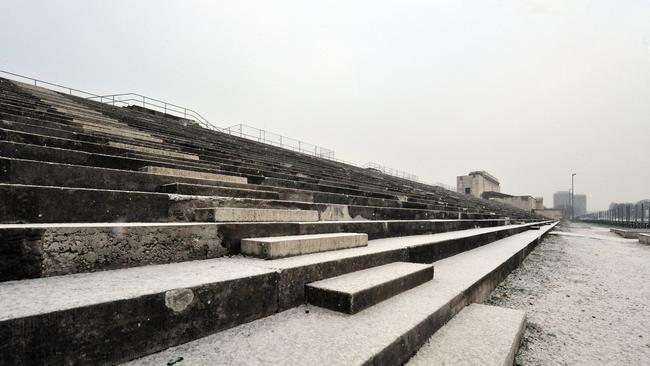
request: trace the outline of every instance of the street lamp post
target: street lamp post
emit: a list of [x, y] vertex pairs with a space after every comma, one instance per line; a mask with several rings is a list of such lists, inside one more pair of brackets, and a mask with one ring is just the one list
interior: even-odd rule
[[571, 198], [571, 221], [574, 221], [574, 191], [574, 178], [576, 174], [577, 173], [572, 173], [571, 178], [572, 182], [570, 200]]

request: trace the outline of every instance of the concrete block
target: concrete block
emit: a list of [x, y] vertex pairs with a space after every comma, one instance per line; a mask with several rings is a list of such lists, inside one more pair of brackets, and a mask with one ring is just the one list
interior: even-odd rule
[[248, 182], [246, 177], [234, 176], [219, 174], [196, 171], [169, 168], [157, 166], [145, 166], [139, 171], [150, 173], [164, 175], [185, 177], [186, 178], [190, 178], [210, 180], [237, 183], [247, 184]]
[[306, 285], [306, 299], [308, 303], [344, 313], [353, 314], [419, 285], [432, 279], [434, 272], [433, 265], [402, 262], [397, 262], [311, 283]]
[[319, 220], [319, 212], [312, 210], [294, 210], [272, 209], [236, 208], [205, 208], [195, 210], [195, 221], [202, 222], [311, 222]]
[[409, 362], [406, 366], [433, 365], [473, 365], [496, 366], [510, 366], [514, 364], [514, 358], [519, 347], [526, 326], [526, 315], [524, 311], [478, 304], [471, 304], [465, 308], [443, 327], [437, 331]]
[[643, 233], [638, 235], [639, 239], [639, 242], [645, 244], [650, 244], [650, 234], [643, 234]]
[[254, 256], [267, 259], [273, 259], [306, 254], [336, 250], [363, 246], [367, 246], [368, 240], [368, 235], [364, 233], [334, 233], [330, 234], [301, 235], [242, 239], [241, 244], [241, 250], [243, 254]]

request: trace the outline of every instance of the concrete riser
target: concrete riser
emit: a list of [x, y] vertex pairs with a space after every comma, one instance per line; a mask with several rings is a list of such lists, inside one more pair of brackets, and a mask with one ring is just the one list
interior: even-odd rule
[[528, 244], [528, 246], [514, 255], [463, 293], [457, 296], [444, 307], [430, 316], [426, 321], [422, 322], [366, 362], [365, 365], [398, 365], [403, 364], [416, 353], [429, 337], [444, 325], [466, 306], [472, 303], [480, 303], [486, 300], [499, 283], [505, 279], [510, 273], [520, 265], [527, 256], [541, 240], [541, 237]]
[[[473, 228], [477, 226], [490, 227], [502, 224], [498, 221], [432, 222], [412, 222], [409, 227], [397, 222], [323, 223], [315, 225], [287, 223], [259, 224], [209, 224], [193, 226], [78, 227], [72, 228], [57, 227], [38, 229], [0, 229], [0, 281], [42, 277], [146, 265], [215, 258], [239, 253], [239, 244], [242, 238], [294, 235], [321, 234], [336, 232], [368, 233], [370, 239], [398, 236], [426, 234]], [[293, 307], [304, 300], [304, 283], [397, 261], [408, 261], [426, 263], [487, 243], [488, 239], [493, 240], [517, 233], [525, 229], [510, 229], [503, 233], [482, 235], [434, 245], [430, 248], [419, 248], [410, 254], [407, 249], [373, 254], [325, 266], [315, 266], [320, 276], [316, 277], [308, 270], [303, 274], [304, 269], [293, 269], [282, 272], [282, 281], [286, 281], [284, 288], [288, 295], [280, 300], [284, 308]], [[306, 282], [300, 282], [304, 274]], [[437, 245], [445, 249], [436, 249]]]
[[[102, 166], [104, 157], [114, 159], [111, 157], [100, 155], [88, 154], [63, 160], [70, 164], [48, 163], [31, 160], [0, 158], [0, 182], [5, 183], [33, 185], [45, 185], [66, 187], [155, 192], [161, 191], [161, 186], [176, 183], [198, 184], [205, 185], [218, 185], [217, 189], [222, 187], [231, 188], [251, 188], [256, 186], [211, 181], [207, 180], [159, 175], [134, 171], [151, 162], [137, 160], [123, 159], [124, 163], [123, 170], [118, 170], [110, 166], [106, 168], [101, 168], [85, 166], [86, 164]], [[66, 155], [69, 151], [63, 150], [56, 151], [60, 157]], [[3, 142], [0, 142], [0, 154], [4, 154]], [[21, 148], [20, 144], [12, 146], [7, 146], [8, 149]], [[29, 157], [43, 160], [40, 155]], [[47, 150], [46, 155], [55, 153]]]
[[40, 229], [0, 229], [0, 281], [27, 279], [140, 266], [151, 264], [161, 264], [215, 258], [227, 255], [227, 251], [221, 244], [217, 225], [198, 225], [194, 226], [161, 227], [149, 226], [54, 228]]
[[275, 274], [256, 276], [238, 280], [211, 284], [184, 290], [191, 290], [193, 298], [189, 304], [173, 300], [177, 298], [172, 291], [64, 311], [0, 322], [0, 365], [115, 364], [156, 352], [200, 337], [275, 313], [277, 309], [277, 278]]

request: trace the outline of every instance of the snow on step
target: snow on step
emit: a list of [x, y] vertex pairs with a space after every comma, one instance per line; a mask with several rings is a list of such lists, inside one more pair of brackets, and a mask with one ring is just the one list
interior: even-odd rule
[[212, 173], [179, 169], [168, 168], [156, 166], [145, 166], [139, 171], [155, 174], [191, 178], [220, 181], [224, 182], [241, 183], [246, 184], [248, 182], [246, 177], [234, 176]]
[[[308, 305], [300, 306], [248, 323], [129, 362], [128, 365], [160, 365], [183, 356], [183, 362], [189, 365], [314, 365], [404, 364], [426, 340], [468, 302], [482, 301], [511, 268], [503, 268], [504, 263], [514, 265], [524, 259], [524, 254], [548, 231], [556, 224], [546, 225], [540, 230], [529, 230], [457, 255], [435, 262], [435, 278], [411, 290], [391, 298], [352, 316]], [[307, 256], [282, 259], [277, 261], [301, 261], [312, 256], [332, 256], [340, 252], [328, 252]], [[371, 250], [371, 245], [365, 248], [350, 249], [350, 251]], [[269, 265], [275, 262], [264, 261]]]
[[195, 220], [203, 222], [306, 222], [319, 221], [319, 212], [314, 210], [296, 210], [274, 209], [235, 208], [203, 208], [195, 210]]
[[368, 235], [364, 233], [333, 233], [327, 234], [302, 235], [241, 239], [241, 250], [243, 254], [254, 256], [267, 259], [273, 259], [306, 254], [358, 247], [364, 246], [368, 246]]
[[311, 283], [306, 286], [306, 293], [307, 303], [350, 314], [354, 314], [391, 297], [431, 280], [434, 273], [433, 265], [402, 262], [396, 262]]
[[526, 316], [524, 311], [479, 304], [471, 304], [464, 309], [448, 323], [435, 333], [409, 362], [406, 366], [443, 365], [455, 366], [460, 365], [508, 366], [513, 365], [515, 355], [519, 347], [526, 323]]

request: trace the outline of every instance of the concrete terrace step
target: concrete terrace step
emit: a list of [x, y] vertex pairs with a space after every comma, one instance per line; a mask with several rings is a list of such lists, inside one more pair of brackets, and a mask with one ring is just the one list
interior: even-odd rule
[[0, 365], [62, 364], [113, 364], [154, 352], [249, 321], [275, 313], [277, 309], [277, 273], [272, 270], [244, 265], [226, 259], [208, 260], [48, 278], [0, 283]]
[[351, 316], [328, 310], [304, 305], [261, 319], [127, 363], [127, 365], [160, 365], [183, 356], [183, 362], [189, 365], [199, 364], [242, 365], [396, 365], [405, 363], [427, 339], [467, 305], [487, 298], [494, 287], [521, 263], [551, 225], [547, 225], [540, 230], [532, 230], [435, 262], [436, 274], [435, 279]]
[[182, 177], [218, 181], [236, 183], [247, 184], [249, 180], [245, 177], [235, 176], [211, 173], [204, 172], [169, 168], [157, 166], [145, 166], [139, 170], [148, 173], [170, 176], [178, 176]]
[[514, 364], [514, 359], [525, 330], [526, 320], [526, 313], [522, 311], [478, 304], [471, 304], [461, 311], [448, 323], [438, 330], [408, 363], [407, 366], [443, 365], [456, 366], [471, 366], [475, 365], [492, 366], [510, 366]]
[[310, 283], [306, 285], [306, 301], [310, 304], [349, 314], [354, 314], [389, 298], [433, 279], [434, 271], [433, 265], [402, 262], [396, 262]]
[[[458, 253], [525, 230], [525, 225], [488, 227], [499, 222], [443, 221], [414, 222], [377, 221], [361, 223], [342, 222], [332, 223], [320, 222], [308, 223], [151, 223], [0, 224], [0, 240], [3, 244], [0, 259], [0, 281], [53, 276], [102, 270], [214, 258], [239, 253], [240, 239], [260, 235], [299, 235], [353, 231], [368, 234], [373, 240], [368, 247], [361, 247], [338, 251], [311, 254], [307, 256], [320, 264], [311, 266], [318, 271], [316, 277], [310, 276], [303, 282], [296, 283], [291, 270], [285, 271], [287, 295], [281, 299], [283, 306], [292, 306], [304, 298], [304, 283], [332, 277], [353, 271], [404, 259], [426, 263]], [[274, 266], [291, 266], [301, 257], [272, 260]], [[469, 229], [479, 225], [485, 228]], [[402, 238], [383, 239], [397, 236]], [[293, 273], [305, 273], [300, 270]]]
[[640, 233], [638, 234], [639, 242], [645, 244], [650, 244], [650, 234], [646, 233]]
[[227, 207], [229, 208], [218, 207], [216, 208], [200, 208], [195, 210], [195, 221], [200, 222], [302, 222], [319, 221], [319, 212], [314, 210], [270, 209], [244, 208]]
[[241, 250], [242, 254], [253, 256], [266, 259], [273, 259], [336, 250], [365, 246], [368, 246], [368, 235], [356, 233], [334, 233], [328, 234], [303, 235], [241, 239]]
[[182, 153], [174, 151], [153, 148], [131, 144], [110, 141], [109, 146], [121, 149], [130, 150], [144, 153], [152, 155], [158, 155], [167, 157], [171, 157], [190, 160], [200, 160], [199, 156], [191, 154]]

